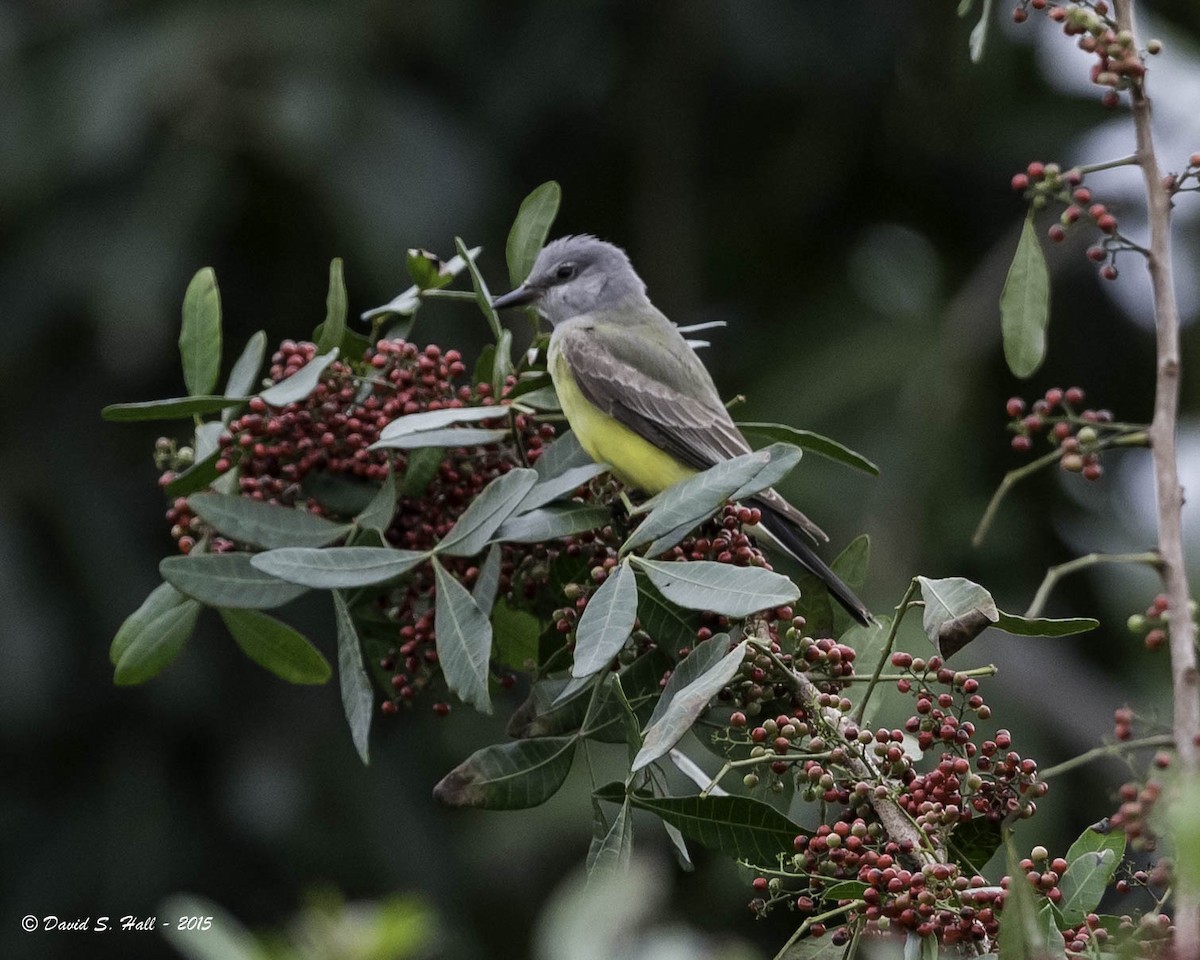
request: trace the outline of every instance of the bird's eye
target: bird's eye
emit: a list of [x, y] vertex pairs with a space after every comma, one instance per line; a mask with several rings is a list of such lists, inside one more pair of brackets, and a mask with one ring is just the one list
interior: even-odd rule
[[572, 262], [564, 262], [556, 268], [555, 275], [556, 279], [563, 281], [570, 279], [575, 274], [576, 268], [576, 264]]

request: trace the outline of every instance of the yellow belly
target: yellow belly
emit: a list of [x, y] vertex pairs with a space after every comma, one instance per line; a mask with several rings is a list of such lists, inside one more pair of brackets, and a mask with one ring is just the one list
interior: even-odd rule
[[585, 451], [597, 462], [606, 462], [623, 483], [653, 494], [693, 475], [696, 471], [678, 461], [590, 403], [579, 389], [563, 356], [552, 347], [548, 357], [548, 366], [563, 412]]

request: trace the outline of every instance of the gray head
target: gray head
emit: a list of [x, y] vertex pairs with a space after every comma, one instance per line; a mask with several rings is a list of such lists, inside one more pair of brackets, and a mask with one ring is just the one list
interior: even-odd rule
[[556, 239], [545, 246], [539, 254], [529, 275], [519, 287], [493, 301], [493, 307], [499, 308], [530, 304], [553, 324], [588, 312], [648, 303], [643, 282], [633, 269], [625, 252], [616, 246], [589, 235], [575, 235]]

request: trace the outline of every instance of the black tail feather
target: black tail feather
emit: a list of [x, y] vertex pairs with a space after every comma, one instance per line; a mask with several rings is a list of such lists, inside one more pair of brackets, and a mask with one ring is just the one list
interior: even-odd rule
[[820, 557], [793, 523], [761, 501], [754, 501], [761, 511], [760, 525], [767, 530], [794, 559], [825, 583], [832, 597], [860, 624], [869, 626], [873, 621], [872, 615], [863, 603]]

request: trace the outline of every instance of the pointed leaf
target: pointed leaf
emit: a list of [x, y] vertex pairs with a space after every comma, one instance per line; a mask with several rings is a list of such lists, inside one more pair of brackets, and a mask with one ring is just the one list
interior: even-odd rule
[[873, 476], [879, 476], [880, 472], [876, 465], [865, 457], [837, 442], [814, 432], [800, 429], [781, 424], [765, 422], [738, 422], [737, 426], [744, 432], [758, 435], [770, 439], [795, 445], [806, 451], [863, 471]]
[[114, 681], [119, 686], [137, 685], [154, 677], [179, 654], [194, 630], [200, 607], [196, 601], [180, 594], [167, 584], [163, 584], [152, 593], [138, 610], [123, 623], [110, 649], [110, 657], [115, 664]]
[[577, 742], [574, 735], [523, 740], [490, 746], [477, 751], [440, 781], [433, 790], [435, 798], [451, 806], [506, 810], [523, 809], [541, 804], [555, 794], [569, 774]]
[[202, 492], [188, 498], [188, 505], [202, 519], [223, 535], [238, 542], [268, 548], [298, 546], [322, 546], [342, 537], [351, 530], [350, 524], [338, 524], [304, 510], [253, 500], [246, 497]]
[[870, 559], [870, 540], [867, 534], [862, 534], [851, 542], [832, 562], [831, 567], [836, 574], [849, 586], [853, 588], [859, 588], [865, 583]]
[[378, 492], [378, 487], [373, 484], [346, 474], [335, 474], [322, 470], [315, 470], [308, 473], [301, 482], [301, 490], [305, 497], [315, 499], [328, 514], [353, 517], [368, 507]]
[[209, 266], [198, 271], [189, 283], [184, 298], [179, 346], [184, 378], [189, 394], [193, 396], [210, 395], [216, 387], [221, 361], [222, 343], [220, 298], [214, 271]]
[[1007, 633], [1020, 636], [1053, 637], [1067, 636], [1085, 632], [1095, 629], [1099, 626], [1099, 621], [1092, 618], [1073, 618], [1061, 619], [1039, 618], [1028, 618], [999, 611], [999, 618], [993, 626]]
[[490, 616], [498, 591], [501, 573], [502, 547], [498, 542], [491, 546], [480, 569], [475, 584], [472, 590], [472, 597], [483, 613]]
[[1070, 865], [1086, 853], [1111, 850], [1118, 861], [1124, 858], [1128, 837], [1122, 829], [1112, 827], [1106, 819], [1086, 828], [1070, 847], [1065, 858]]
[[249, 397], [211, 396], [192, 396], [190, 397], [108, 405], [101, 410], [102, 418], [110, 422], [129, 422], [182, 419], [216, 412], [245, 403]]
[[400, 495], [405, 498], [416, 499], [423, 495], [438, 472], [444, 457], [444, 450], [435, 446], [417, 449], [407, 455], [407, 462], [400, 483]]
[[[1027, 378], [1040, 368], [1046, 356], [1046, 331], [1049, 319], [1049, 274], [1044, 254], [1033, 223], [1032, 208], [1024, 223], [1015, 255], [1009, 270], [1000, 300], [1001, 324], [1005, 358], [1012, 373], [1019, 378]], [[987, 11], [985, 6], [985, 17], [980, 20], [980, 28], [985, 23]]]
[[[1038, 907], [1032, 887], [1027, 881], [1021, 882], [1026, 873], [1020, 869], [1010, 843], [1008, 850], [1008, 874], [1015, 879], [1009, 886], [1000, 915], [999, 956], [1002, 960], [1024, 960], [1049, 955], [1049, 947], [1038, 917]], [[1056, 934], [1056, 947], [1061, 950], [1062, 938]]]
[[442, 271], [445, 265], [438, 256], [431, 252], [420, 248], [411, 248], [407, 251], [406, 264], [409, 274], [417, 288], [421, 291], [441, 289], [452, 282], [453, 276]]
[[730, 637], [726, 632], [712, 636], [696, 645], [689, 655], [679, 661], [663, 689], [647, 724], [647, 728], [654, 726], [662, 719], [676, 695], [694, 681], [719, 665], [729, 652]]
[[774, 486], [782, 480], [792, 471], [802, 458], [802, 450], [794, 444], [778, 442], [755, 452], [768, 454], [769, 463], [741, 488], [733, 493], [729, 499], [739, 501]]
[[633, 819], [629, 803], [627, 799], [620, 807], [612, 822], [602, 835], [594, 836], [588, 855], [587, 862], [588, 880], [625, 876], [632, 858], [633, 828]]
[[[767, 466], [770, 456], [764, 452], [747, 454], [725, 461], [675, 484], [663, 493], [653, 509], [621, 547], [621, 552], [625, 553], [656, 540], [669, 532], [680, 531], [680, 538], [701, 522], [712, 517], [719, 507]], [[658, 543], [652, 550], [656, 554], [670, 548], [675, 543]]]
[[196, 426], [193, 445], [195, 458], [197, 462], [203, 461], [218, 451], [219, 447], [219, 439], [226, 427], [220, 420], [214, 420], [200, 423]]
[[343, 706], [355, 747], [363, 763], [369, 764], [369, 734], [374, 711], [374, 695], [369, 678], [364, 668], [361, 645], [353, 618], [341, 591], [334, 590], [333, 595], [337, 633], [339, 682]]
[[526, 671], [537, 665], [539, 644], [543, 629], [541, 622], [528, 611], [512, 607], [502, 598], [493, 610], [483, 612], [491, 620], [493, 635], [491, 658], [498, 663], [517, 671]]
[[486, 319], [497, 342], [501, 339], [503, 331], [497, 313], [491, 306], [492, 297], [474, 259], [471, 255], [461, 238], [455, 237], [455, 245], [458, 256], [465, 260], [478, 306]]
[[231, 369], [224, 393], [227, 398], [246, 398], [254, 392], [265, 356], [266, 348], [266, 333], [260, 330], [251, 337]]
[[492, 481], [475, 498], [443, 539], [435, 547], [436, 552], [467, 557], [477, 554], [487, 545], [496, 531], [510, 516], [537, 480], [536, 472], [531, 469], [516, 468]]
[[950, 835], [950, 850], [955, 862], [971, 873], [981, 873], [987, 864], [1003, 842], [1003, 829], [1001, 824], [989, 821], [985, 816], [977, 816], [968, 821], [957, 824]]
[[382, 547], [350, 547], [310, 548], [296, 547], [278, 549], [254, 555], [252, 565], [258, 571], [284, 582], [320, 589], [348, 588], [372, 585], [394, 579], [406, 573], [427, 557], [426, 553]]
[[746, 648], [746, 641], [742, 641], [713, 666], [675, 694], [663, 714], [645, 730], [642, 747], [632, 765], [634, 773], [667, 753], [684, 735], [718, 692], [730, 682], [740, 669]]
[[562, 497], [572, 493], [595, 477], [608, 471], [607, 464], [588, 463], [565, 470], [553, 478], [538, 481], [531, 489], [519, 506], [517, 513], [523, 514], [543, 506]]
[[1087, 914], [1093, 912], [1099, 904], [1121, 861], [1112, 849], [1102, 849], [1083, 853], [1072, 861], [1058, 884], [1063, 896], [1058, 906], [1065, 924], [1069, 927], [1075, 927], [1082, 923]]
[[542, 543], [603, 527], [613, 519], [610, 507], [581, 503], [571, 503], [562, 505], [552, 505], [513, 516], [506, 520], [494, 534], [493, 539], [498, 542], [523, 543]]
[[739, 617], [793, 602], [799, 595], [798, 589], [786, 577], [759, 567], [740, 567], [711, 561], [667, 562], [635, 557], [634, 561], [661, 593], [670, 601], [688, 609], [707, 610], [728, 616]]
[[[360, 317], [365, 321], [372, 321], [378, 317], [394, 314], [411, 317], [416, 313], [422, 303], [418, 286], [412, 286], [400, 293], [387, 304], [363, 312]], [[442, 275], [452, 278], [460, 274], [466, 267], [468, 260], [473, 260], [481, 251], [482, 247], [477, 247], [467, 252], [467, 259], [457, 255], [444, 264], [439, 271]]]
[[534, 189], [522, 202], [507, 239], [506, 256], [511, 286], [515, 288], [527, 278], [541, 249], [544, 245], [551, 226], [557, 214], [561, 200], [561, 188], [556, 181], [547, 181]]
[[315, 390], [323, 373], [338, 358], [339, 348], [334, 348], [331, 352], [316, 356], [294, 374], [262, 392], [259, 396], [272, 407], [283, 407], [290, 403], [303, 401]]
[[638, 596], [635, 575], [628, 563], [621, 563], [614, 569], [588, 602], [578, 623], [572, 675], [577, 678], [587, 677], [607, 667], [612, 659], [618, 654], [632, 633], [637, 612]]
[[991, 15], [991, 11], [993, 0], [984, 0], [980, 19], [972, 30], [969, 39], [969, 50], [972, 63], [980, 63], [983, 58]]
[[282, 605], [296, 598], [306, 591], [306, 587], [285, 582], [251, 565], [251, 555], [246, 553], [227, 553], [223, 554], [196, 554], [164, 558], [158, 568], [165, 579], [183, 593], [210, 606], [246, 609], [265, 609]]
[[978, 584], [963, 578], [930, 579], [922, 576], [917, 578], [924, 603], [923, 623], [926, 633], [934, 644], [938, 645], [943, 634], [954, 634], [959, 627], [975, 628], [975, 635], [985, 627], [999, 620], [999, 611], [990, 593]]
[[463, 700], [485, 713], [491, 712], [488, 684], [489, 660], [492, 642], [492, 627], [467, 590], [434, 557], [433, 562], [437, 588], [435, 619], [436, 647], [440, 664], [448, 687]]
[[253, 610], [221, 609], [220, 614], [231, 634], [247, 657], [287, 682], [295, 684], [322, 684], [328, 681], [332, 672], [329, 663], [307, 638], [288, 625], [266, 614]]
[[346, 329], [347, 306], [347, 294], [343, 273], [343, 262], [341, 258], [332, 258], [329, 270], [329, 284], [326, 304], [327, 308], [326, 317], [318, 339], [316, 351], [318, 355], [330, 354], [336, 349], [340, 350]]
[[539, 483], [545, 482], [577, 467], [592, 465], [594, 462], [580, 444], [577, 435], [573, 432], [569, 432], [545, 447], [533, 466], [539, 476]]
[[398, 494], [394, 470], [389, 469], [377, 493], [366, 507], [355, 518], [355, 525], [362, 529], [373, 530], [383, 536], [391, 525], [396, 512], [396, 503]]
[[492, 445], [511, 435], [509, 429], [491, 429], [462, 427], [400, 434], [390, 438], [375, 441], [368, 449], [392, 449], [455, 448]]
[[[627, 794], [633, 806], [650, 811], [678, 829], [686, 836], [729, 857], [758, 864], [775, 865], [779, 855], [793, 856], [795, 836], [808, 833], [770, 805], [747, 797], [729, 796], [706, 796], [657, 797], [638, 791]], [[615, 802], [624, 802], [626, 792], [623, 783], [613, 783], [596, 791], [594, 797]]]
[[425, 411], [401, 416], [387, 424], [380, 433], [380, 440], [387, 440], [404, 435], [442, 429], [457, 424], [494, 420], [507, 420], [514, 411], [510, 404], [481, 407], [459, 407]]
[[217, 469], [216, 465], [221, 456], [219, 449], [203, 459], [196, 462], [191, 466], [177, 475], [163, 488], [165, 493], [172, 498], [185, 496], [208, 487], [221, 476]]

